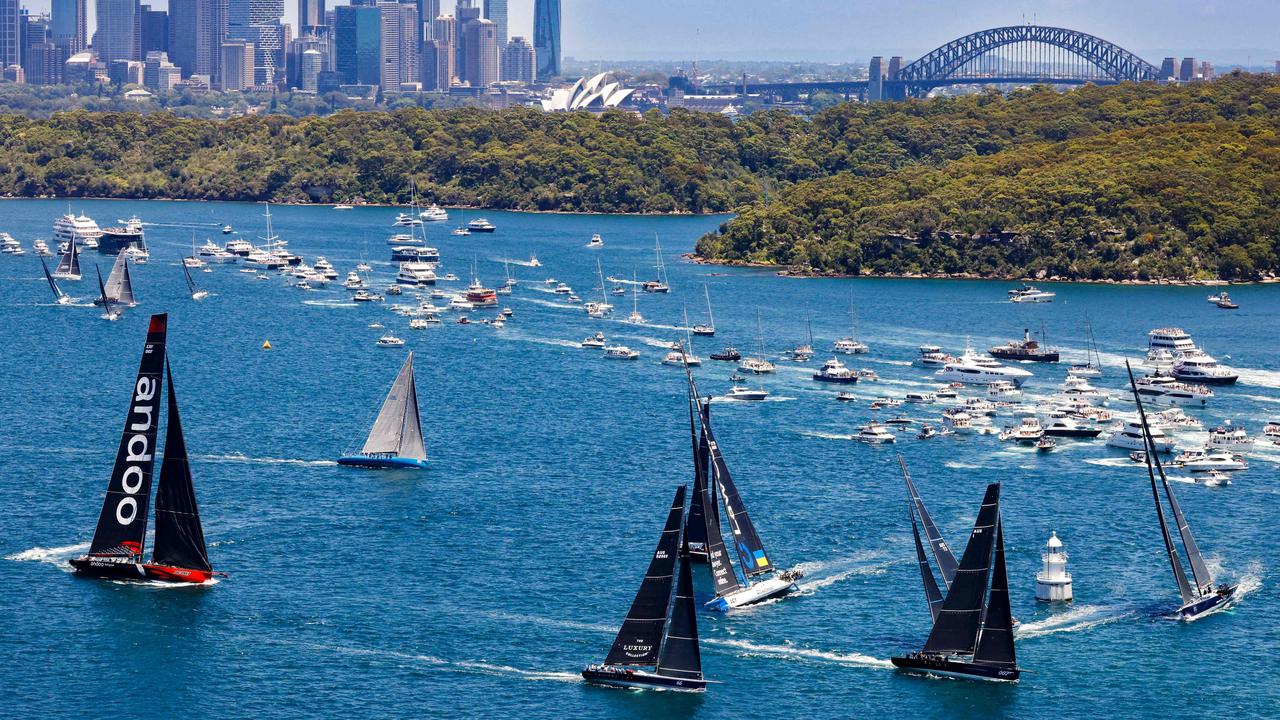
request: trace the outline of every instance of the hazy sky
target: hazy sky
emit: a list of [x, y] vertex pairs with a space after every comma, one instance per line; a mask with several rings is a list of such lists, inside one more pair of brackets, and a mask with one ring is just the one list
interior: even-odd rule
[[[1219, 62], [1269, 64], [1280, 57], [1280, 0], [934, 0], [563, 0], [563, 53], [582, 59], [714, 58], [739, 59], [864, 60], [872, 54], [915, 56], [972, 31], [1031, 20], [1090, 32], [1157, 62], [1165, 55], [1196, 55]], [[533, 0], [509, 0], [510, 33], [530, 36]], [[286, 0], [286, 19], [296, 27], [297, 0]], [[32, 9], [47, 9], [49, 0], [25, 0]], [[167, 7], [167, 0], [155, 0], [153, 7]], [[451, 9], [455, 0], [442, 0], [443, 7]]]

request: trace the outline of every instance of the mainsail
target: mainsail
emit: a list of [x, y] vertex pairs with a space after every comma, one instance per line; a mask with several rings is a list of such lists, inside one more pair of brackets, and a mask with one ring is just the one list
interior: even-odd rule
[[43, 270], [47, 281], [54, 295], [56, 300], [62, 300], [64, 294], [57, 285], [50, 273], [46, 263], [42, 256], [41, 261]]
[[136, 557], [141, 555], [145, 535], [160, 409], [161, 381], [164, 369], [167, 314], [158, 314], [151, 317], [147, 338], [136, 379], [131, 391], [131, 401], [115, 462], [93, 540], [89, 552], [93, 555]]
[[361, 452], [370, 455], [379, 454], [421, 460], [427, 459], [421, 430], [413, 367], [413, 353], [410, 352], [386, 398]]
[[973, 659], [975, 663], [1014, 668], [1016, 664], [1011, 613], [1001, 520], [997, 517], [996, 544], [990, 593], [980, 635]]
[[108, 316], [112, 313], [111, 306], [111, 299], [107, 296], [99, 268], [95, 264], [95, 270], [96, 272], [101, 295], [100, 300]]
[[155, 501], [156, 522], [153, 555], [153, 563], [183, 568], [211, 571], [189, 465], [189, 460], [179, 414], [171, 369], [166, 358], [168, 396], [166, 436]]
[[657, 674], [684, 679], [704, 679], [701, 667], [691, 568], [687, 551], [681, 550], [675, 600], [672, 606], [667, 632], [657, 662]]
[[685, 545], [693, 544], [704, 547], [707, 539], [704, 514], [703, 495], [707, 472], [706, 459], [695, 421], [695, 404], [701, 404], [700, 400], [691, 394], [688, 400], [689, 409], [689, 419], [692, 450], [694, 461], [694, 482], [688, 517], [685, 530]]
[[69, 243], [68, 253], [62, 255], [54, 272], [60, 276], [67, 277], [78, 277], [81, 273], [76, 242], [73, 238]]
[[114, 302], [128, 306], [136, 305], [136, 301], [133, 293], [127, 259], [125, 253], [121, 253], [117, 256], [105, 286], [105, 296], [109, 298]]
[[749, 576], [767, 572], [773, 568], [730, 474], [725, 461], [721, 453], [709, 423], [709, 417], [704, 416], [703, 428], [706, 432], [714, 483], [719, 489], [733, 536], [735, 547], [738, 554], [742, 571]]
[[185, 262], [181, 264], [184, 275], [190, 293], [194, 294], [198, 289], [191, 275]]
[[899, 455], [899, 461], [907, 488], [916, 512], [919, 516], [935, 560], [938, 565], [945, 587], [949, 588], [954, 578], [957, 567], [957, 562], [948, 545], [943, 538], [912, 482], [903, 460]]
[[988, 487], [980, 510], [955, 576], [924, 648], [924, 652], [970, 654], [974, 652], [982, 620], [984, 601], [987, 591], [999, 512], [999, 483], [992, 483]]
[[685, 507], [685, 486], [681, 485], [677, 489], [664, 529], [639, 590], [605, 661], [609, 665], [657, 665], [667, 620]]

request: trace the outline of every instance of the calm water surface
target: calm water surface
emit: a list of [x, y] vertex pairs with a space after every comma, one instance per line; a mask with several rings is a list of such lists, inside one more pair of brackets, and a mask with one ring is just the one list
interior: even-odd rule
[[[354, 305], [341, 288], [308, 293], [220, 266], [196, 279], [214, 293], [201, 304], [187, 300], [178, 258], [225, 221], [249, 238], [262, 234], [261, 207], [245, 204], [84, 201], [73, 205], [105, 225], [137, 212], [145, 222], [153, 260], [134, 272], [140, 306], [112, 324], [87, 307], [52, 307], [36, 258], [0, 256], [0, 493], [0, 680], [6, 717], [345, 716], [354, 717], [519, 716], [525, 718], [758, 718], [764, 704], [790, 717], [1014, 717], [1166, 717], [1170, 711], [1252, 718], [1279, 714], [1275, 532], [1280, 448], [1259, 445], [1231, 487], [1175, 485], [1199, 539], [1218, 571], [1249, 588], [1237, 610], [1188, 625], [1166, 619], [1177, 600], [1142, 469], [1101, 442], [1065, 443], [1047, 456], [985, 436], [917, 441], [911, 433], [889, 449], [850, 442], [874, 397], [931, 388], [931, 372], [909, 364], [919, 344], [989, 346], [1041, 325], [1072, 359], [1082, 359], [1084, 320], [1090, 317], [1108, 372], [1094, 383], [1119, 392], [1119, 360], [1138, 354], [1151, 327], [1178, 324], [1243, 377], [1197, 414], [1208, 427], [1230, 417], [1254, 434], [1280, 413], [1280, 287], [1235, 287], [1241, 310], [1227, 314], [1205, 302], [1206, 289], [1059, 286], [1057, 303], [1029, 307], [1004, 302], [1007, 283], [783, 279], [763, 271], [699, 268], [678, 258], [722, 219], [489, 214], [497, 234], [452, 237], [443, 225], [427, 226], [448, 271], [498, 284], [505, 258], [540, 257], [544, 267], [510, 266], [522, 283], [507, 303], [516, 314], [503, 330], [451, 322], [416, 332], [383, 305]], [[578, 682], [577, 669], [604, 656], [634, 593], [677, 483], [691, 482], [682, 372], [658, 364], [687, 307], [691, 321], [704, 321], [703, 283], [709, 287], [720, 337], [694, 342], [700, 356], [726, 344], [755, 348], [758, 308], [767, 352], [776, 355], [806, 339], [809, 318], [819, 356], [763, 380], [771, 402], [715, 404], [719, 439], [774, 562], [806, 570], [800, 595], [733, 615], [700, 614], [705, 672], [719, 683], [702, 697], [597, 689]], [[150, 312], [170, 312], [170, 350], [212, 561], [231, 576], [210, 588], [168, 589], [77, 580], [64, 565], [91, 537]], [[920, 647], [929, 629], [894, 452], [901, 452], [947, 537], [963, 543], [987, 482], [1001, 480], [1020, 664], [1034, 671], [1010, 687], [895, 675], [887, 658]], [[430, 471], [363, 472], [335, 466], [334, 457], [359, 445], [405, 352], [375, 347], [375, 320], [398, 332], [414, 351]], [[385, 243], [394, 209], [274, 208], [275, 228], [297, 253], [327, 256], [343, 274], [366, 256], [384, 283], [394, 274]], [[606, 274], [652, 276], [655, 232], [660, 236], [674, 292], [637, 300], [651, 327], [592, 320], [541, 282], [552, 275], [591, 299], [598, 257]], [[862, 402], [837, 403], [834, 390], [808, 379], [833, 340], [849, 332], [848, 291], [852, 290], [870, 354], [850, 359], [883, 379], [856, 386]], [[1041, 549], [1053, 529], [1065, 540], [1075, 581], [1075, 605], [1049, 608], [1033, 600]], [[55, 201], [0, 201], [0, 227], [29, 246], [67, 206]], [[638, 363], [609, 362], [576, 343], [597, 329], [643, 353]], [[1062, 366], [1034, 366], [1028, 396], [1048, 397], [1066, 374]], [[705, 392], [727, 391], [730, 366], [708, 362], [696, 373]], [[90, 250], [84, 282], [67, 284], [71, 295], [90, 298], [92, 264], [110, 264]], [[904, 407], [913, 418], [938, 418], [939, 406]], [[595, 231], [606, 239], [603, 251], [582, 248]], [[1180, 433], [1182, 444], [1203, 443], [1204, 433]], [[612, 299], [625, 316], [631, 298]]]

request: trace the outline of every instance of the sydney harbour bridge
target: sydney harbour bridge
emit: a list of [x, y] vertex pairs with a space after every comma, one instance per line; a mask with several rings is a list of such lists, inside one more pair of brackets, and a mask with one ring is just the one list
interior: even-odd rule
[[954, 85], [1052, 84], [1056, 85], [1113, 84], [1123, 82], [1160, 82], [1194, 78], [1194, 61], [1188, 57], [1180, 67], [1174, 58], [1165, 58], [1160, 68], [1110, 41], [1079, 31], [1063, 28], [1034, 25], [1016, 25], [978, 31], [949, 42], [908, 64], [900, 57], [873, 57], [869, 65], [869, 78], [864, 80], [764, 83], [748, 84], [745, 78], [739, 83], [703, 85], [700, 92], [744, 94], [754, 92], [790, 96], [821, 91], [860, 96], [868, 100], [892, 100], [925, 95], [935, 88]]

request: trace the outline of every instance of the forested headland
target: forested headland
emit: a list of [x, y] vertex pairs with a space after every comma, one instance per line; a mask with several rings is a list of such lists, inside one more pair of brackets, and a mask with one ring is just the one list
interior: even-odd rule
[[407, 201], [411, 181], [424, 202], [538, 211], [736, 213], [719, 230], [700, 239], [696, 252], [706, 260], [780, 265], [801, 272], [860, 274], [926, 274], [1121, 279], [1217, 277], [1248, 280], [1280, 271], [1280, 82], [1269, 76], [1232, 75], [1208, 84], [1090, 86], [1062, 94], [1045, 88], [898, 103], [841, 103], [806, 119], [775, 110], [737, 119], [678, 110], [669, 113], [545, 114], [531, 109], [405, 109], [296, 118], [272, 114], [218, 121], [155, 113], [72, 111], [39, 119], [0, 114], [0, 195], [395, 203]]

